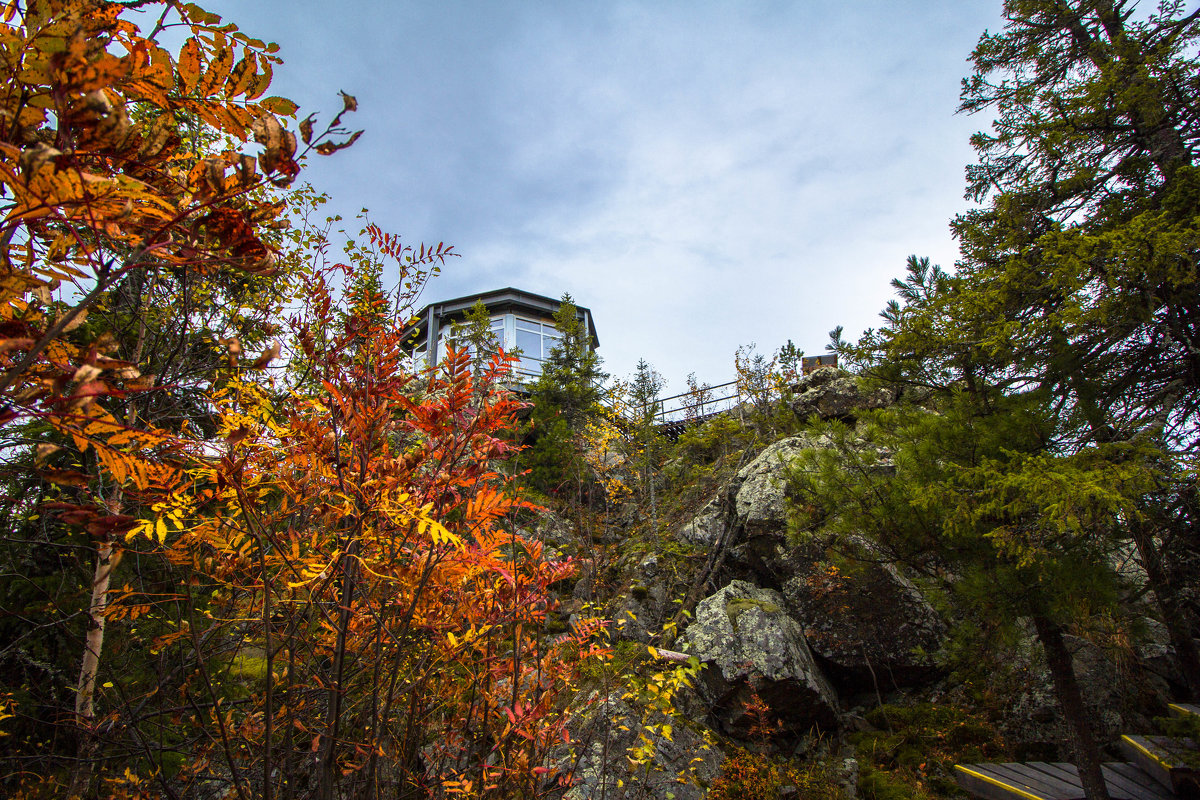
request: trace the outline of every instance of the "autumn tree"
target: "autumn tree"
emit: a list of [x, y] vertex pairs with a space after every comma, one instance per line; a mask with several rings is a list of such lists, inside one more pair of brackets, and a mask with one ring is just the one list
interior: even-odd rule
[[[540, 543], [522, 537], [514, 517], [529, 506], [496, 467], [518, 449], [503, 437], [523, 404], [504, 389], [513, 359], [497, 354], [476, 374], [465, 350], [451, 352], [431, 373], [414, 374], [406, 367], [402, 319], [388, 324], [387, 299], [357, 280], [345, 307], [364, 309], [343, 321], [330, 300], [336, 272], [311, 281], [311, 297], [290, 325], [321, 389], [284, 397], [240, 376], [217, 396], [225, 452], [190, 472], [199, 499], [194, 524], [169, 541], [168, 558], [211, 588], [194, 596], [195, 624], [237, 645], [236, 653], [257, 663], [255, 695], [225, 719], [194, 712], [189, 724], [212, 734], [188, 780], [208, 780], [207, 763], [221, 764], [247, 796], [422, 796], [427, 790], [473, 797], [538, 797], [557, 774], [547, 761], [552, 745], [564, 740], [563, 697], [580, 658], [602, 653], [590, 643], [591, 627], [551, 641], [544, 625], [556, 605], [548, 586], [573, 574], [573, 564], [543, 558]], [[371, 228], [378, 248], [403, 262], [409, 250], [393, 238]], [[198, 649], [193, 636], [159, 640], [186, 653]]]
[[[189, 504], [181, 458], [188, 438], [212, 433], [210, 399], [218, 364], [236, 364], [244, 349], [264, 345], [263, 366], [273, 352], [269, 320], [290, 290], [277, 256], [286, 203], [275, 193], [293, 182], [304, 152], [333, 153], [355, 137], [337, 143], [341, 114], [317, 137], [312, 116], [297, 125], [300, 141], [279, 120], [296, 109], [285, 99], [266, 96], [277, 50], [193, 5], [142, 3], [137, 10], [154, 14], [140, 27], [130, 19], [132, 8], [106, 2], [5, 3], [0, 43], [8, 79], [0, 99], [0, 170], [5, 218], [0, 264], [3, 322], [3, 422], [19, 435], [9, 438], [7, 513], [17, 526], [42, 538], [42, 552], [77, 553], [83, 541], [94, 545], [95, 561], [83, 606], [88, 629], [73, 702], [82, 743], [75, 790], [85, 787], [96, 746], [96, 699], [106, 625], [115, 618], [109, 587], [120, 558], [137, 541], [164, 542], [170, 532], [182, 529]], [[19, 580], [7, 583], [4, 601], [70, 618], [71, 595], [26, 580], [19, 598], [9, 591]], [[19, 663], [24, 687], [61, 681], [61, 675], [35, 658]], [[158, 43], [159, 34], [170, 27], [183, 31], [184, 43], [176, 56]], [[69, 562], [43, 561], [46, 577], [66, 567], [57, 585], [71, 584]], [[21, 630], [6, 654], [20, 656], [30, 633]], [[23, 491], [35, 470], [40, 494]], [[25, 755], [46, 759], [58, 748], [52, 747]], [[85, 535], [64, 539], [65, 525]], [[343, 112], [353, 110], [353, 98], [344, 95]]]
[[[6, 202], [0, 283], [3, 288], [0, 393], [6, 433], [6, 518], [34, 544], [30, 556], [7, 546], [0, 592], [6, 629], [0, 711], [23, 735], [6, 741], [6, 789], [48, 794], [176, 797], [207, 786], [238, 797], [368, 797], [441, 793], [480, 797], [541, 796], [560, 777], [548, 754], [566, 738], [561, 698], [581, 657], [603, 656], [588, 623], [551, 641], [543, 624], [555, 608], [549, 585], [570, 576], [574, 565], [542, 558], [540, 544], [523, 539], [514, 517], [530, 507], [495, 467], [517, 449], [504, 438], [521, 404], [503, 390], [511, 360], [497, 355], [473, 373], [461, 354], [427, 376], [403, 367], [398, 331], [422, 283], [453, 251], [444, 245], [412, 247], [370, 224], [345, 250], [347, 263], [329, 263], [328, 229], [306, 224], [321, 198], [308, 190], [286, 194], [307, 151], [330, 155], [358, 137], [340, 128], [353, 97], [319, 136], [310, 115], [290, 133], [280, 119], [296, 110], [287, 100], [265, 97], [277, 50], [193, 5], [47, 1], [4, 5], [0, 42], [9, 76], [0, 123], [0, 183]], [[85, 635], [81, 668], [75, 645], [37, 649], [46, 629]], [[186, 37], [176, 56], [157, 42], [168, 27]], [[140, 28], [127, 19], [135, 10], [155, 14]], [[394, 290], [383, 290], [384, 268], [399, 276]]]

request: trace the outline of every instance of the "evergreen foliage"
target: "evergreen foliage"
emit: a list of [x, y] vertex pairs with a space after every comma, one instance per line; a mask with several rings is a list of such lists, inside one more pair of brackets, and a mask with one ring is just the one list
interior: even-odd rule
[[465, 314], [463, 321], [454, 327], [453, 336], [457, 347], [466, 346], [471, 356], [472, 374], [480, 374], [486, 364], [502, 347], [491, 326], [491, 317], [482, 300], [477, 300]]
[[659, 397], [665, 384], [664, 378], [643, 359], [639, 359], [634, 377], [628, 387], [629, 409], [627, 420], [627, 431], [628, 447], [632, 455], [631, 461], [641, 490], [640, 495], [648, 503], [651, 520], [657, 525], [658, 513], [658, 496], [657, 489], [660, 478], [660, 469], [665, 449], [663, 438], [656, 428], [657, 416], [661, 408]]
[[531, 388], [532, 411], [531, 420], [533, 443], [522, 461], [530, 471], [530, 483], [540, 491], [552, 493], [572, 483], [578, 491], [583, 491], [587, 469], [578, 438], [589, 420], [599, 414], [603, 383], [610, 377], [601, 368], [602, 360], [591, 346], [590, 333], [570, 294], [564, 294], [553, 318], [561, 339], [542, 363], [541, 373]]
[[1192, 100], [1200, 78], [1194, 53], [1200, 30], [1200, 12], [1184, 13], [1182, 2], [1162, 3], [1157, 13], [1139, 20], [1131, 3], [1109, 0], [1009, 0], [1004, 31], [983, 35], [973, 55], [974, 72], [963, 84], [962, 110], [996, 112], [993, 130], [972, 137], [980, 161], [968, 169], [968, 196], [985, 204], [953, 222], [964, 255], [953, 275], [913, 256], [906, 279], [894, 282], [900, 298], [883, 311], [884, 325], [850, 346], [835, 330], [834, 349], [867, 373], [904, 385], [938, 390], [937, 412], [891, 423], [887, 443], [896, 449], [896, 476], [885, 480], [890, 513], [917, 526], [887, 539], [917, 553], [949, 557], [962, 577], [960, 593], [982, 578], [991, 589], [974, 593], [988, 621], [1032, 619], [1073, 731], [1088, 797], [1105, 796], [1082, 710], [1072, 707], [1070, 659], [1061, 650], [1061, 630], [1111, 606], [1114, 586], [1106, 555], [1129, 541], [1136, 546], [1195, 695], [1200, 668], [1186, 618], [1177, 602], [1178, 578], [1163, 563], [1162, 550], [1192, 520], [1175, 499], [1190, 495], [1189, 455], [1197, 443], [1200, 276], [1197, 272], [1200, 182], [1194, 165], [1200, 125]]

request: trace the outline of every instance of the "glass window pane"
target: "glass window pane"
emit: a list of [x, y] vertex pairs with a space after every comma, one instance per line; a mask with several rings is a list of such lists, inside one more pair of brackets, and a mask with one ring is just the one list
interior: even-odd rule
[[541, 338], [539, 334], [528, 331], [518, 327], [516, 334], [516, 347], [520, 349], [523, 353], [524, 358], [531, 358], [538, 359], [542, 358], [541, 345]]

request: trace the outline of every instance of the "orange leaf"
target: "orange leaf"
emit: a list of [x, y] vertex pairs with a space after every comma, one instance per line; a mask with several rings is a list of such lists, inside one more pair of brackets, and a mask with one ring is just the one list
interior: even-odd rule
[[192, 38], [186, 41], [181, 49], [177, 66], [178, 75], [183, 84], [184, 92], [189, 95], [196, 88], [201, 75], [202, 61], [200, 47], [196, 39]]

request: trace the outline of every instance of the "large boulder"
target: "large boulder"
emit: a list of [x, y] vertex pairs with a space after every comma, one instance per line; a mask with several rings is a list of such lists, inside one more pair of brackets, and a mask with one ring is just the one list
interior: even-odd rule
[[733, 501], [733, 522], [737, 535], [728, 557], [728, 564], [733, 574], [753, 579], [758, 584], [778, 589], [786, 578], [812, 559], [788, 543], [787, 522], [789, 506], [789, 470], [795, 467], [805, 451], [830, 445], [826, 438], [802, 434], [783, 439], [769, 446], [737, 474], [735, 481], [736, 490]]
[[628, 592], [616, 599], [611, 618], [620, 638], [649, 644], [661, 631], [661, 626], [665, 618], [675, 608], [670, 602], [673, 595], [674, 581], [661, 556], [655, 553], [647, 553], [632, 570], [632, 579]]
[[767, 447], [752, 461], [740, 470], [737, 476], [738, 489], [735, 496], [735, 513], [737, 522], [749, 536], [781, 533], [787, 526], [787, 472], [798, 460], [804, 451], [829, 445], [825, 438], [802, 434], [780, 440]]
[[800, 624], [786, 612], [786, 600], [778, 593], [737, 579], [698, 604], [695, 617], [678, 643], [682, 650], [698, 657], [705, 665], [700, 691], [717, 722], [731, 735], [746, 737], [757, 720], [747, 711], [757, 695], [768, 707], [772, 723], [780, 724], [782, 733], [794, 735], [806, 733], [814, 726], [827, 729], [836, 725], [839, 705], [833, 688], [813, 659]]
[[802, 419], [817, 418], [824, 420], [838, 419], [852, 420], [856, 411], [886, 407], [895, 401], [895, 395], [888, 389], [864, 390], [858, 379], [834, 367], [822, 367], [806, 375], [792, 387], [793, 397], [790, 403], [793, 412]]
[[[673, 796], [678, 800], [700, 800], [706, 795], [706, 788], [718, 775], [724, 755], [710, 741], [687, 725], [652, 710], [640, 710], [619, 694], [601, 695], [595, 694], [589, 709], [570, 723], [572, 744], [561, 748], [558, 759], [558, 777], [564, 777], [572, 784], [562, 800], [637, 800]], [[653, 742], [652, 752], [643, 751], [640, 765], [631, 761], [634, 748], [644, 745], [642, 733]], [[663, 725], [671, 725], [670, 736], [663, 735]]]
[[947, 628], [945, 622], [912, 582], [905, 578], [891, 563], [862, 563], [844, 571], [818, 560], [785, 581], [782, 592], [806, 633], [807, 643], [838, 683], [850, 689], [888, 690], [921, 684], [938, 674], [934, 655], [941, 647]]
[[688, 544], [704, 547], [714, 547], [726, 534], [730, 522], [724, 495], [720, 493], [708, 502], [695, 517], [680, 527], [675, 533], [676, 538]]

